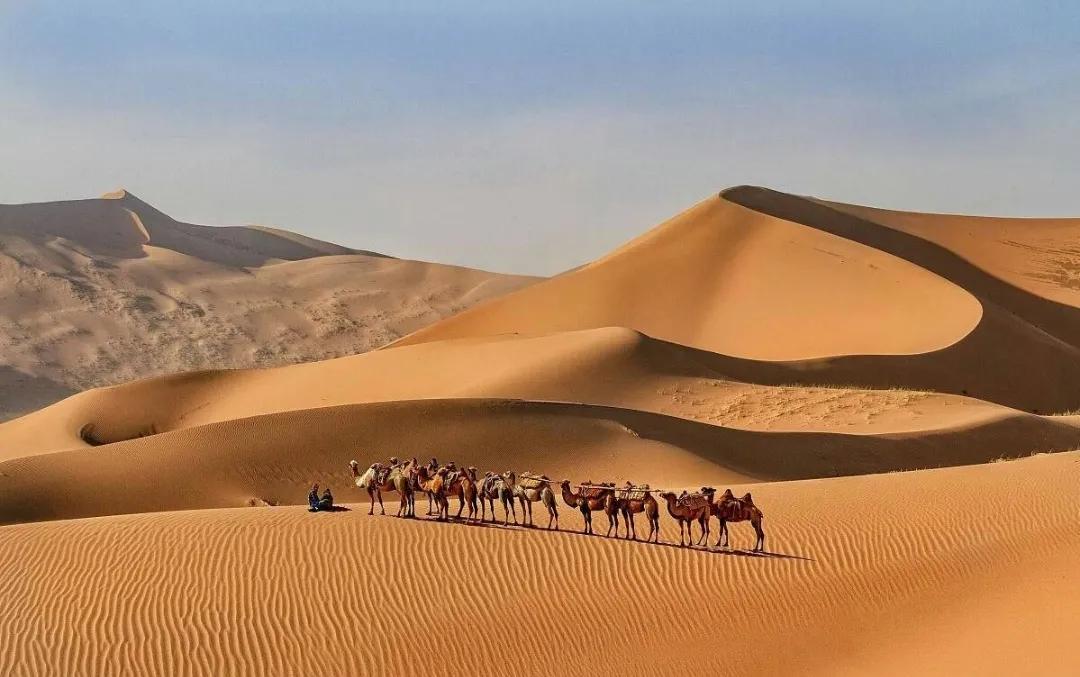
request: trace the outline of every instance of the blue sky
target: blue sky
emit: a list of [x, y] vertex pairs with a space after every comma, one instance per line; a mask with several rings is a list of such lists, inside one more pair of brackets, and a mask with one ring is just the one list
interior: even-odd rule
[[178, 218], [203, 223], [263, 223], [394, 255], [518, 272], [553, 273], [592, 258], [723, 187], [747, 182], [842, 200], [911, 209], [1022, 215], [1080, 215], [1080, 4], [1072, 2], [888, 3], [848, 2], [701, 3], [695, 2], [436, 3], [284, 2], [99, 3], [0, 0], [0, 203], [88, 197], [122, 185]]

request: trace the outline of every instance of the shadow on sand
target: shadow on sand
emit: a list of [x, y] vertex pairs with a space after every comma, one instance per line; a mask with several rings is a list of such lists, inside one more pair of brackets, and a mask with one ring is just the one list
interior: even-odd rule
[[[656, 547], [674, 548], [703, 554], [768, 559], [778, 559], [816, 562], [814, 558], [778, 552], [764, 551], [758, 552], [742, 549], [706, 547], [700, 546], [682, 546], [678, 544], [666, 542], [655, 542], [607, 536], [600, 534], [586, 534], [580, 531], [548, 529], [541, 526], [522, 524], [514, 524], [504, 525], [501, 521], [489, 522], [482, 522], [461, 517], [452, 516], [447, 520], [441, 520], [447, 524], [475, 528], [484, 528], [505, 531], [520, 531], [524, 530], [559, 533], [588, 538], [596, 538]], [[431, 516], [418, 515], [414, 517], [405, 517], [400, 519], [437, 522], [441, 521]], [[375, 517], [383, 516], [376, 512]], [[385, 517], [396, 517], [389, 514]]]

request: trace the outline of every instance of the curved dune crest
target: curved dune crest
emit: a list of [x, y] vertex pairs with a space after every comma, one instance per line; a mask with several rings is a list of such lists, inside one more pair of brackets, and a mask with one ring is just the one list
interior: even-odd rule
[[469, 310], [410, 335], [393, 345], [512, 332], [550, 332], [614, 325], [630, 327], [655, 337], [732, 356], [770, 360], [791, 360], [855, 354], [910, 354], [938, 350], [959, 341], [976, 326], [982, 314], [979, 302], [966, 291], [913, 264], [855, 242], [745, 208], [718, 196], [700, 203], [598, 261]]
[[626, 328], [605, 328], [536, 336], [513, 335], [415, 344], [333, 360], [268, 369], [199, 372], [154, 378], [82, 393], [40, 411], [0, 425], [0, 459], [125, 440], [239, 418], [321, 407], [403, 400], [483, 397], [581, 403], [653, 412], [716, 425], [753, 430], [883, 434], [945, 430], [1016, 417], [1032, 430], [1054, 430], [1054, 440], [1065, 426], [974, 399], [926, 392], [792, 386], [804, 373], [796, 368], [734, 360], [650, 338]]

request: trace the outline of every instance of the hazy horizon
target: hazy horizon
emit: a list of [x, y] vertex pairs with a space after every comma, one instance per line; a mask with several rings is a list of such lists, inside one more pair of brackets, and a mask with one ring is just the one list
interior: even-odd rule
[[686, 2], [655, 9], [645, 3], [550, 3], [509, 8], [497, 3], [366, 4], [196, 3], [185, 8], [19, 1], [0, 4], [0, 96], [4, 102], [0, 203], [86, 198], [123, 187], [178, 219], [199, 223], [272, 225], [360, 249], [508, 272], [550, 274], [581, 264], [724, 187], [747, 183], [863, 204], [914, 210], [1026, 216], [1080, 215], [1080, 124], [1077, 120], [1080, 7], [987, 2], [977, 15], [961, 2], [869, 8], [860, 3], [788, 2], [766, 9]]

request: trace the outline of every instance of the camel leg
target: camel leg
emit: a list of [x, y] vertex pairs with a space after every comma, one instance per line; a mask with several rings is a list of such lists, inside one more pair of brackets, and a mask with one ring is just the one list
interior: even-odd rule
[[375, 503], [375, 493], [373, 489], [369, 487], [367, 491], [369, 495], [369, 515], [373, 515], [373, 511]]
[[636, 527], [634, 518], [634, 514], [632, 510], [627, 510], [624, 514], [624, 519], [626, 523], [627, 531], [627, 538], [637, 541], [636, 532]]
[[658, 516], [654, 518], [650, 518], [650, 537], [653, 537], [655, 543], [659, 543], [660, 528], [659, 524], [659, 520]]
[[701, 529], [702, 533], [696, 544], [696, 545], [700, 545], [704, 542], [707, 543], [707, 537], [709, 534], [709, 528], [708, 519], [706, 518], [699, 521], [699, 526]]
[[765, 535], [761, 526], [760, 521], [756, 521], [752, 523], [752, 525], [755, 531], [757, 538], [756, 538], [754, 550], [758, 552], [764, 551]]

